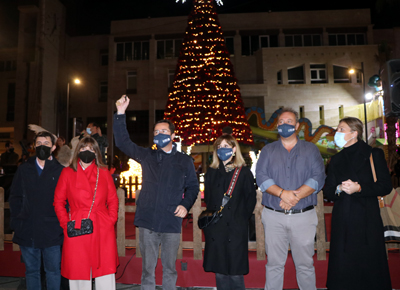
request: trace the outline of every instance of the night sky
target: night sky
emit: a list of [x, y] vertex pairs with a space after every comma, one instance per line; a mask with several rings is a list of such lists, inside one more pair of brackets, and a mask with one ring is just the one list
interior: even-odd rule
[[[103, 34], [108, 34], [110, 27], [110, 21], [126, 19], [154, 17], [179, 16], [188, 16], [192, 7], [192, 0], [188, 0], [185, 4], [175, 2], [175, 0], [60, 0], [66, 6], [67, 12], [67, 33], [72, 36], [82, 35]], [[319, 10], [371, 8], [371, 16], [376, 28], [387, 28], [396, 26], [400, 26], [400, 17], [397, 15], [400, 10], [400, 0], [341, 0], [321, 1], [305, 0], [301, 1], [297, 0], [223, 0], [224, 5], [217, 7], [218, 14], [229, 13], [235, 13], [269, 11], [296, 11]], [[38, 0], [0, 0], [0, 47], [9, 47], [16, 46], [17, 40], [18, 11], [17, 9], [18, 3], [38, 2]]]

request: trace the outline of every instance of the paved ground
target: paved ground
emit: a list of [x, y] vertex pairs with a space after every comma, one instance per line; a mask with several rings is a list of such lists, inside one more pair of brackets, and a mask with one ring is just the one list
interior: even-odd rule
[[[24, 278], [6, 277], [0, 277], [0, 290], [27, 290], [24, 286]], [[117, 283], [117, 290], [140, 290], [140, 285], [129, 285]], [[191, 288], [182, 288], [178, 287], [177, 290], [216, 290], [216, 288], [199, 288], [195, 287]], [[263, 289], [259, 289], [249, 288], [246, 290], [261, 290]], [[158, 286], [157, 285], [157, 290], [161, 290], [163, 288]], [[323, 289], [317, 289], [320, 290], [325, 290]]]
[[[23, 278], [7, 277], [0, 277], [0, 290], [27, 290], [24, 286], [24, 282]], [[117, 283], [117, 289], [120, 290], [140, 290], [140, 285], [129, 285]], [[192, 288], [179, 288], [176, 290], [212, 290], [217, 288], [198, 288], [194, 287]], [[262, 290], [260, 289], [250, 289], [250, 288], [247, 290]], [[157, 287], [157, 290], [162, 289], [161, 287]]]

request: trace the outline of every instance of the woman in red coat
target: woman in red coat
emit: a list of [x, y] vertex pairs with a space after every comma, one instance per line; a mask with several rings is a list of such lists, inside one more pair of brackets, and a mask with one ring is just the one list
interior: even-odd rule
[[[61, 274], [70, 280], [70, 289], [91, 289], [91, 278], [95, 278], [96, 290], [103, 289], [111, 290], [116, 289], [115, 278], [116, 267], [118, 266], [118, 258], [115, 231], [114, 226], [118, 217], [118, 199], [112, 177], [103, 164], [99, 147], [96, 141], [90, 137], [86, 137], [80, 140], [74, 153], [70, 167], [63, 169], [56, 188], [54, 199], [54, 208], [64, 232], [64, 241], [62, 253]], [[75, 219], [75, 228], [79, 228], [82, 219], [87, 219], [92, 203], [93, 205], [90, 215], [93, 225], [93, 233], [74, 237], [67, 237], [67, 222]], [[70, 212], [65, 209], [68, 200]], [[92, 202], [95, 193], [95, 202]]]

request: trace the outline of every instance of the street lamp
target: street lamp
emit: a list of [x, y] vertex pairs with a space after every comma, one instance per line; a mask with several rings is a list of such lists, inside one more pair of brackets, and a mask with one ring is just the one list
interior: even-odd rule
[[[66, 140], [69, 140], [68, 136], [69, 130], [69, 125], [68, 127], [69, 121], [69, 110], [70, 92], [70, 81], [68, 81], [67, 86], [67, 97], [66, 120]], [[81, 83], [80, 79], [76, 78], [74, 80], [73, 78], [73, 83], [75, 83], [77, 85], [81, 84]]]
[[[368, 145], [368, 135], [367, 116], [366, 103], [365, 86], [364, 67], [364, 65], [362, 61], [361, 64], [361, 69], [360, 71], [362, 80], [363, 90], [363, 96], [364, 114], [365, 132], [365, 141]], [[350, 69], [348, 73], [353, 74], [357, 71], [354, 69]]]

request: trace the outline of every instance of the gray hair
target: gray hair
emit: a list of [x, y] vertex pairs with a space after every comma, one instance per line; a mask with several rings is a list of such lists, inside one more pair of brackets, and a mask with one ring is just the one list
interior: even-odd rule
[[289, 107], [284, 107], [284, 109], [283, 107], [278, 115], [278, 121], [279, 119], [282, 114], [287, 112], [292, 113], [295, 115], [296, 122], [297, 124], [299, 120], [299, 116], [298, 112], [293, 109]]

